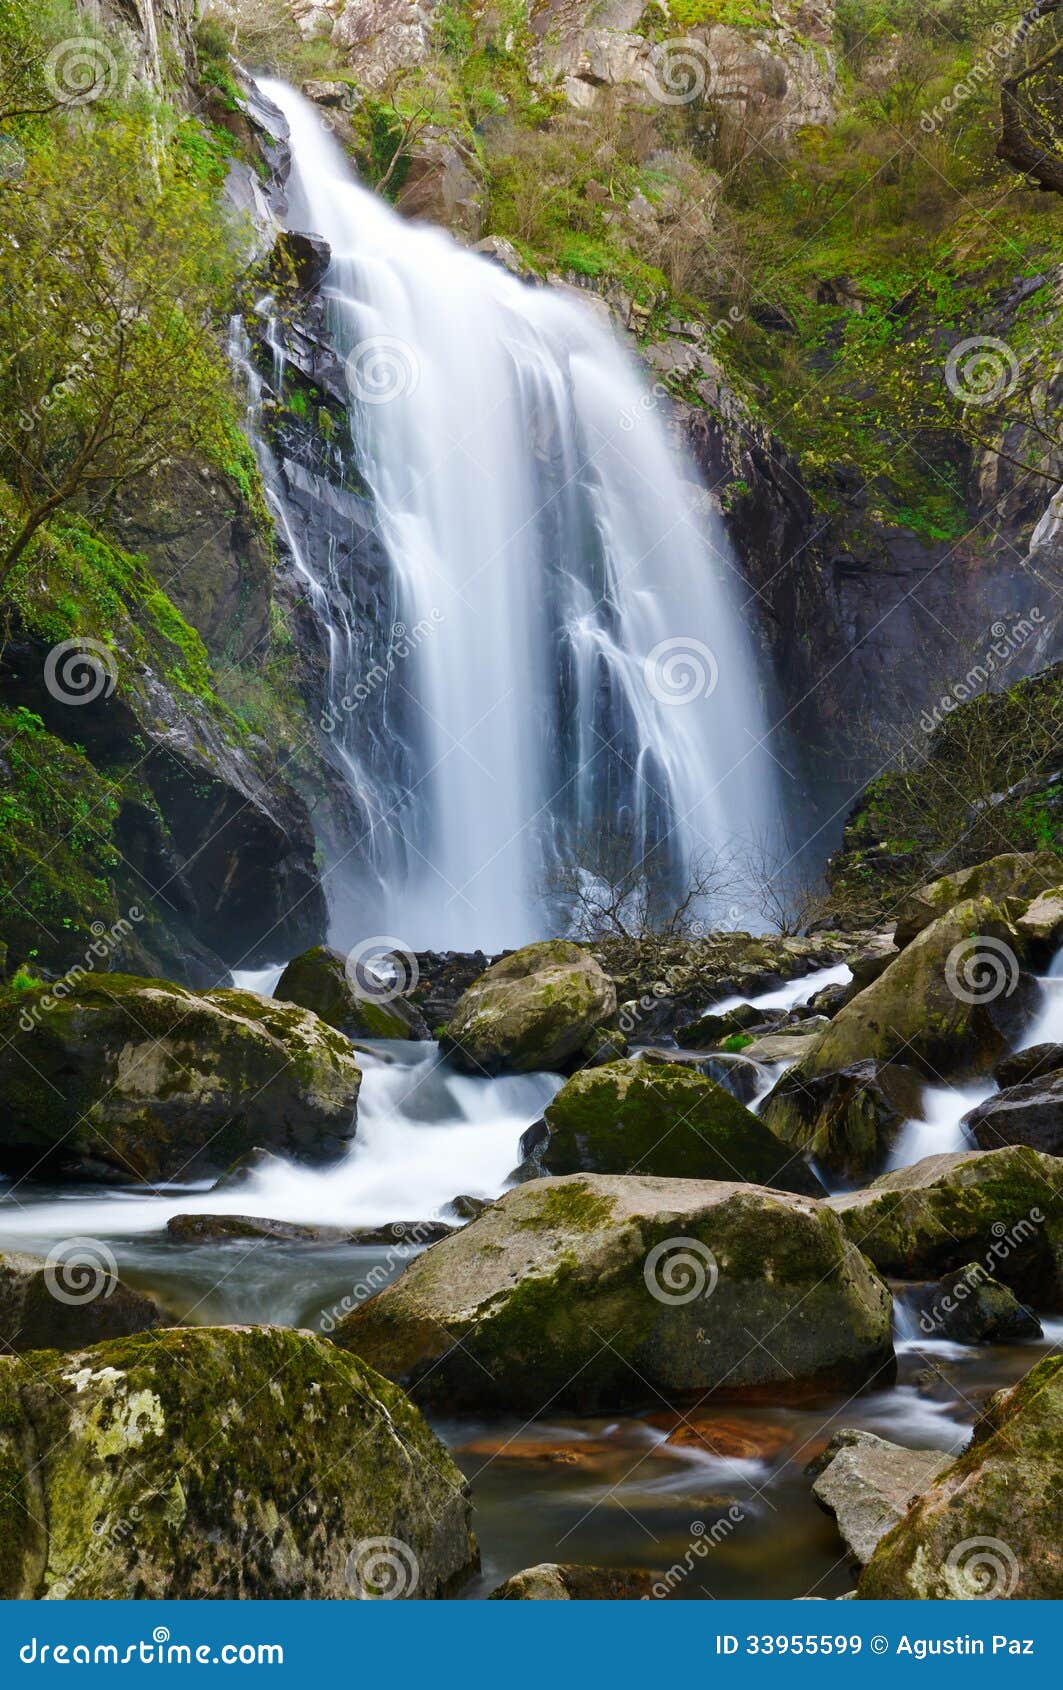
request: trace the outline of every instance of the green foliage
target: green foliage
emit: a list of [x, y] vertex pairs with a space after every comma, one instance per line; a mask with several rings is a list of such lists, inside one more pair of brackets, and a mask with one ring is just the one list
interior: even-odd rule
[[198, 78], [201, 84], [215, 93], [226, 111], [234, 112], [239, 109], [239, 91], [231, 71], [229, 39], [225, 31], [215, 19], [208, 17], [200, 21], [195, 32], [195, 42]]

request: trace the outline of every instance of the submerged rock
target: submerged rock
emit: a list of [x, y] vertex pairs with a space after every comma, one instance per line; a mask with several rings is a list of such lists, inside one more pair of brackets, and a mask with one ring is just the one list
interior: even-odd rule
[[223, 989], [197, 994], [166, 981], [107, 974], [85, 976], [61, 1002], [43, 991], [24, 994], [0, 1013], [0, 1090], [8, 1105], [0, 1129], [0, 1165], [11, 1170], [43, 1163], [109, 1178], [166, 1180], [225, 1168], [240, 1153], [258, 1144], [304, 1160], [321, 1160], [339, 1153], [354, 1134], [360, 1071], [345, 1039], [310, 1012], [246, 992]]
[[461, 997], [450, 1020], [440, 1034], [440, 1046], [458, 1068], [473, 1074], [563, 1069], [575, 1059], [586, 1041], [616, 1014], [616, 988], [591, 955], [569, 941], [548, 941], [523, 948], [493, 965]]
[[320, 1337], [278, 1328], [181, 1328], [107, 1343], [65, 1357], [46, 1352], [0, 1364], [0, 1450], [4, 1471], [0, 1598], [345, 1599], [380, 1593], [422, 1598], [441, 1596], [477, 1565], [466, 1486], [443, 1447], [402, 1392]]
[[900, 910], [895, 931], [895, 942], [898, 947], [905, 947], [929, 925], [960, 903], [974, 898], [987, 899], [997, 903], [1006, 898], [1020, 898], [1028, 902], [1040, 893], [1061, 884], [1061, 861], [1052, 851], [1028, 853], [1004, 853], [966, 869], [961, 869], [922, 886], [908, 895]]
[[168, 1325], [167, 1319], [152, 1298], [126, 1285], [117, 1275], [109, 1252], [95, 1240], [68, 1240], [46, 1259], [10, 1252], [0, 1253], [0, 1352], [24, 1352], [42, 1349], [70, 1350], [109, 1338], [120, 1337]]
[[982, 1148], [989, 1150], [1009, 1145], [1027, 1145], [1040, 1152], [1057, 1157], [1063, 1154], [1063, 1070], [1009, 1087], [991, 1096], [966, 1114], [962, 1123]]
[[421, 1012], [402, 995], [382, 999], [359, 993], [355, 988], [342, 954], [325, 946], [316, 946], [295, 958], [285, 968], [274, 991], [275, 1000], [297, 1004], [312, 1011], [331, 1026], [353, 1038], [428, 1040], [430, 1034]]
[[373, 1245], [428, 1244], [450, 1235], [457, 1228], [442, 1221], [396, 1222], [380, 1227], [351, 1228], [295, 1223], [251, 1216], [206, 1214], [183, 1214], [171, 1218], [166, 1225], [169, 1236], [186, 1243], [208, 1243], [249, 1240], [304, 1244], [336, 1244]]
[[798, 1153], [780, 1143], [744, 1105], [715, 1081], [681, 1063], [663, 1064], [630, 1059], [578, 1073], [570, 1078], [544, 1112], [550, 1137], [535, 1153], [544, 1171], [552, 1176], [586, 1172], [605, 1174], [641, 1174], [706, 1180], [742, 1180], [808, 1195], [821, 1195], [824, 1189]]
[[1063, 1594], [1063, 1360], [1052, 1356], [1039, 1363], [1013, 1388], [995, 1394], [977, 1423], [970, 1448], [918, 1497], [902, 1521], [879, 1543], [858, 1584], [860, 1599], [1059, 1599]]
[[585, 1411], [606, 1411], [721, 1391], [786, 1399], [812, 1388], [856, 1388], [892, 1362], [891, 1297], [883, 1281], [847, 1238], [836, 1214], [824, 1203], [748, 1185], [628, 1176], [586, 1175], [535, 1181], [510, 1191], [464, 1230], [423, 1254], [380, 1294], [341, 1321], [335, 1340], [438, 1407], [506, 1408], [537, 1412], [548, 1402]]
[[517, 1572], [490, 1593], [490, 1600], [640, 1600], [652, 1596], [656, 1577], [654, 1573], [636, 1569], [608, 1569], [571, 1564], [545, 1563]]
[[819, 1475], [812, 1486], [815, 1499], [837, 1521], [838, 1529], [853, 1561], [861, 1567], [869, 1560], [879, 1542], [903, 1518], [914, 1499], [951, 1465], [952, 1457], [940, 1451], [907, 1449], [863, 1430], [847, 1429], [835, 1435], [815, 1465]]

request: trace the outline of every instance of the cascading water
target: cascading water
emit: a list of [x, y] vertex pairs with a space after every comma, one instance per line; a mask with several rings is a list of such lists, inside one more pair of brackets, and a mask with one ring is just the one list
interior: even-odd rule
[[[361, 900], [336, 921], [338, 941], [385, 928], [418, 945], [497, 948], [543, 935], [542, 893], [558, 860], [601, 869], [594, 855], [619, 840], [662, 890], [682, 885], [694, 861], [773, 825], [773, 781], [749, 650], [730, 597], [731, 558], [719, 519], [704, 512], [708, 497], [670, 446], [654, 402], [592, 308], [553, 289], [529, 287], [434, 229], [405, 222], [357, 182], [316, 108], [284, 84], [266, 79], [259, 86], [290, 127], [289, 227], [322, 235], [332, 252], [324, 287], [331, 344], [347, 368], [354, 473], [371, 492], [373, 521], [390, 572], [386, 609], [402, 631], [390, 652], [353, 602], [337, 605], [337, 581], [316, 581], [316, 601], [329, 623], [329, 724], [366, 825], [344, 868], [363, 864]], [[285, 526], [298, 558], [307, 559], [294, 516]]]

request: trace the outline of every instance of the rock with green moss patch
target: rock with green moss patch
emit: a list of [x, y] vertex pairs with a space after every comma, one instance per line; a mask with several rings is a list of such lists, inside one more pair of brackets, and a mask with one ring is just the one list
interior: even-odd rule
[[286, 966], [274, 991], [275, 1000], [297, 1004], [312, 1011], [331, 1026], [353, 1038], [426, 1040], [431, 1036], [421, 1013], [401, 995], [385, 999], [370, 997], [356, 991], [342, 954], [325, 946], [316, 946], [295, 958]]
[[937, 1155], [877, 1178], [868, 1188], [829, 1198], [829, 1205], [838, 1215], [850, 1238], [886, 1275], [903, 1279], [931, 1280], [977, 1260], [994, 1276], [1014, 1288], [1036, 1307], [1063, 1309], [1063, 1160], [1042, 1155], [1024, 1146], [984, 1152], [976, 1151]]
[[477, 1563], [465, 1483], [442, 1446], [401, 1391], [320, 1337], [279, 1328], [188, 1328], [105, 1343], [69, 1356], [46, 1352], [0, 1362], [0, 1597], [8, 1598], [344, 1599], [383, 1592], [430, 1599], [447, 1593]]
[[443, 1408], [542, 1410], [546, 1403], [594, 1413], [718, 1392], [788, 1399], [811, 1388], [857, 1389], [892, 1361], [891, 1300], [886, 1284], [847, 1238], [836, 1214], [821, 1202], [746, 1185], [627, 1176], [581, 1175], [535, 1181], [510, 1191], [463, 1231], [426, 1251], [383, 1291], [341, 1321], [335, 1338], [424, 1401]]
[[559, 1070], [574, 1065], [585, 1042], [616, 1014], [616, 988], [592, 956], [569, 941], [547, 941], [526, 947], [494, 963], [461, 997], [440, 1036], [440, 1046], [458, 1068], [470, 1073], [528, 1072], [538, 1070]]
[[113, 1178], [173, 1179], [223, 1170], [242, 1152], [259, 1145], [298, 1158], [318, 1161], [340, 1153], [353, 1135], [360, 1074], [347, 1040], [309, 1011], [245, 992], [222, 989], [197, 994], [165, 981], [103, 974], [84, 976], [61, 997], [45, 988], [27, 992], [0, 1010], [0, 1090], [6, 1105], [0, 1132], [0, 1167], [17, 1171], [37, 1164]]
[[862, 1599], [1058, 1599], [1063, 1596], [1063, 1359], [1049, 1356], [1012, 1388], [996, 1393], [977, 1422], [969, 1449], [915, 1500], [907, 1514], [878, 1545], [860, 1579], [857, 1594]]
[[0, 1351], [17, 1353], [46, 1348], [69, 1350], [111, 1338], [121, 1337], [167, 1325], [167, 1319], [152, 1298], [130, 1287], [115, 1274], [97, 1247], [80, 1252], [72, 1240], [70, 1248], [60, 1248], [49, 1261], [15, 1252], [0, 1253]]
[[920, 887], [907, 897], [899, 913], [894, 936], [897, 947], [905, 947], [933, 922], [960, 903], [973, 898], [987, 898], [997, 903], [1007, 898], [1018, 898], [1028, 902], [1042, 892], [1059, 885], [1063, 874], [1061, 859], [1052, 852], [1005, 853], [968, 868], [958, 870]]
[[586, 1172], [749, 1182], [819, 1196], [824, 1190], [801, 1156], [775, 1138], [751, 1112], [728, 1091], [689, 1065], [629, 1059], [580, 1072], [570, 1078], [544, 1112], [550, 1138], [535, 1152], [544, 1171], [552, 1176]]

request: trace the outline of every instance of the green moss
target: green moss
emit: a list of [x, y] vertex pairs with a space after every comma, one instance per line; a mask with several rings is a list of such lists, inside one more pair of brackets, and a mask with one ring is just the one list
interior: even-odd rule
[[517, 1229], [546, 1230], [557, 1228], [569, 1231], [574, 1229], [592, 1231], [608, 1223], [613, 1213], [613, 1204], [600, 1196], [595, 1195], [583, 1183], [575, 1182], [564, 1186], [555, 1186], [543, 1192], [536, 1215], [516, 1221]]

